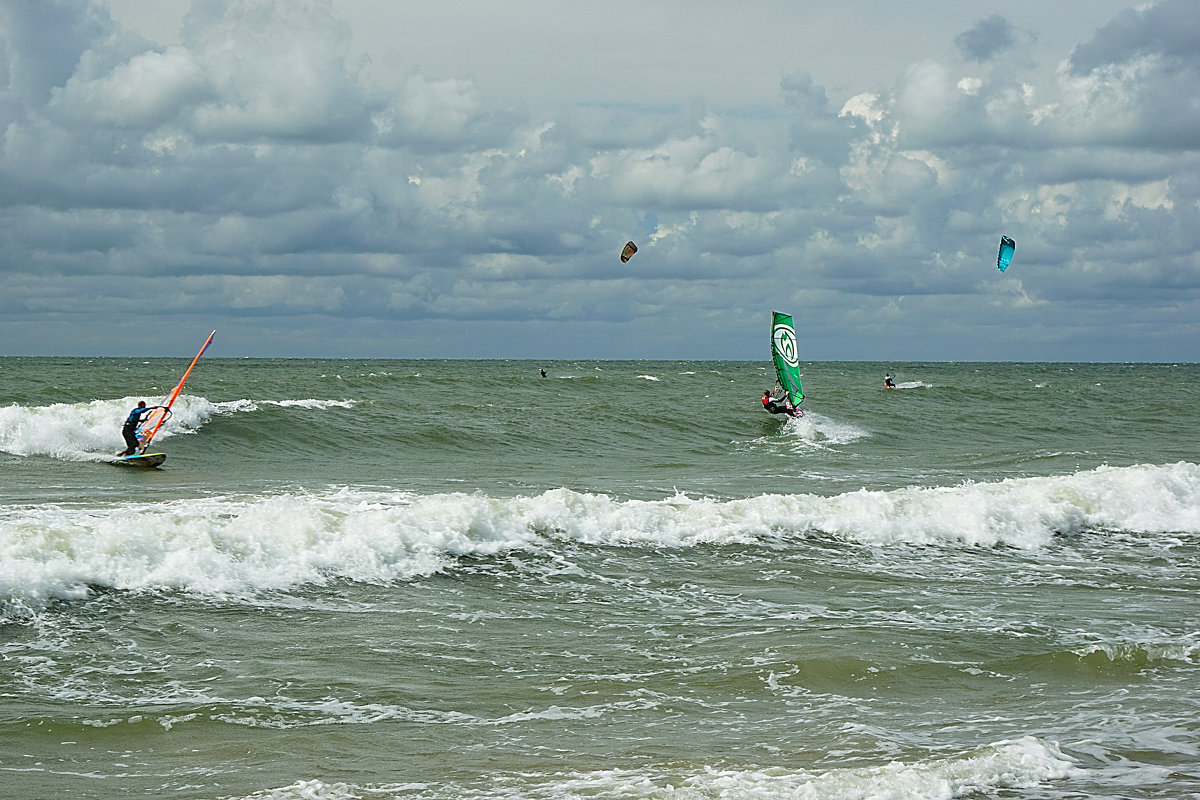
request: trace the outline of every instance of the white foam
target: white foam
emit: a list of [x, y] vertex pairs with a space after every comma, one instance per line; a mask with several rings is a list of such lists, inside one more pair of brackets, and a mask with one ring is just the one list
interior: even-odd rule
[[1032, 787], [1084, 774], [1054, 744], [1030, 737], [990, 744], [964, 754], [909, 763], [894, 761], [885, 765], [815, 771], [777, 767], [738, 770], [710, 767], [690, 773], [675, 769], [617, 769], [576, 772], [496, 774], [485, 789], [456, 786], [390, 784], [367, 787], [306, 781], [250, 795], [244, 800], [339, 800], [364, 794], [435, 799], [488, 797], [517, 800], [554, 800], [615, 797], [631, 799], [672, 797], [689, 800], [944, 800]]
[[[312, 780], [302, 780], [290, 785], [256, 792], [245, 796], [241, 800], [358, 800], [364, 796], [359, 787], [340, 782], [326, 783], [317, 779]], [[423, 785], [398, 785], [398, 790], [423, 788]]]
[[[129, 397], [70, 404], [60, 403], [47, 406], [22, 406], [14, 404], [0, 408], [0, 451], [22, 456], [45, 456], [72, 461], [99, 460], [126, 447], [120, 429], [129, 412], [141, 397]], [[156, 443], [173, 435], [194, 433], [217, 415], [254, 412], [267, 405], [285, 408], [324, 409], [355, 407], [356, 401], [324, 399], [210, 401], [202, 397], [181, 395], [172, 407], [172, 414], [156, 435]]]
[[[1054, 745], [1029, 736], [1018, 740], [997, 742], [963, 755], [909, 763], [894, 761], [882, 766], [835, 769], [824, 772], [778, 768], [754, 770], [707, 769], [703, 773], [678, 779], [646, 777], [635, 781], [636, 790], [630, 793], [629, 779], [635, 776], [627, 772], [601, 772], [582, 775], [570, 781], [571, 789], [583, 796], [591, 794], [585, 786], [602, 790], [595, 796], [606, 796], [609, 792], [624, 789], [623, 796], [656, 797], [665, 791], [685, 797], [758, 800], [784, 798], [791, 800], [923, 800], [940, 800], [1005, 789], [1030, 788], [1050, 780], [1066, 778], [1081, 772]], [[568, 796], [561, 786], [548, 786], [548, 793], [531, 795], [550, 798]]]
[[272, 497], [199, 499], [82, 510], [75, 506], [48, 505], [0, 510], [0, 597], [36, 604], [49, 598], [86, 596], [91, 585], [130, 590], [172, 589], [208, 595], [240, 594], [323, 583], [332, 576], [371, 582], [400, 580], [441, 570], [455, 557], [468, 554], [488, 554], [525, 545], [536, 535], [498, 501], [442, 495], [407, 501], [403, 496], [341, 491], [320, 495], [281, 495]]
[[317, 409], [322, 410], [332, 408], [353, 408], [357, 403], [352, 400], [331, 400], [309, 399], [302, 399], [300, 400], [260, 401], [265, 405], [273, 405], [286, 408], [296, 407], [310, 409]]
[[[21, 456], [42, 455], [74, 461], [94, 460], [125, 448], [121, 427], [130, 410], [140, 398], [127, 398], [35, 407], [12, 405], [0, 409], [0, 450]], [[173, 413], [157, 434], [156, 441], [181, 433], [190, 433], [208, 420], [211, 405], [201, 398], [181, 396], [173, 407]]]
[[203, 398], [189, 398], [196, 410], [205, 414], [203, 422], [215, 414], [249, 413], [260, 410], [263, 406], [272, 406], [282, 408], [297, 408], [323, 410], [334, 408], [350, 409], [356, 406], [358, 401], [308, 398], [304, 399], [267, 400], [240, 399], [229, 401], [211, 402]]
[[[1018, 740], [997, 742], [963, 755], [909, 763], [894, 761], [882, 766], [835, 769], [823, 772], [777, 768], [756, 770], [709, 769], [698, 775], [684, 777], [677, 786], [653, 779], [640, 781], [642, 789], [632, 795], [638, 797], [658, 796], [664, 790], [682, 792], [684, 797], [717, 798], [724, 800], [787, 798], [791, 800], [901, 800], [940, 800], [1005, 789], [1030, 788], [1050, 780], [1062, 779], [1082, 772], [1060, 752], [1056, 745], [1029, 736]], [[629, 774], [594, 773], [573, 781], [576, 790], [589, 783], [608, 783], [615, 790]], [[546, 797], [563, 797], [558, 788], [552, 788]]]
[[1193, 664], [1200, 663], [1200, 642], [1164, 642], [1096, 641], [1075, 648], [1071, 651], [1083, 658], [1095, 655], [1101, 655], [1111, 663], [1124, 663], [1134, 665], [1154, 664], [1173, 661]]
[[1200, 466], [1184, 462], [1166, 466], [1106, 467], [1065, 476], [1013, 479], [997, 483], [848, 493], [831, 497], [812, 495], [766, 495], [730, 501], [676, 496], [658, 500], [629, 500], [559, 489], [528, 497], [495, 498], [459, 493], [415, 495], [400, 492], [343, 489], [313, 494], [206, 498], [85, 508], [70, 503], [0, 508], [0, 599], [11, 604], [39, 605], [48, 598], [82, 598], [93, 585], [133, 591], [168, 589], [210, 595], [243, 594], [321, 584], [335, 577], [374, 583], [402, 580], [447, 569], [461, 556], [487, 556], [515, 549], [554, 548], [553, 538], [603, 545], [690, 547], [710, 543], [750, 543], [813, 535], [884, 545], [897, 543], [1042, 548], [1057, 534], [1103, 529], [1148, 533], [1200, 534]]
[[837, 421], [818, 413], [806, 410], [803, 416], [787, 418], [783, 429], [784, 433], [793, 437], [802, 448], [823, 449], [830, 446], [846, 444], [870, 436], [867, 431], [850, 424]]

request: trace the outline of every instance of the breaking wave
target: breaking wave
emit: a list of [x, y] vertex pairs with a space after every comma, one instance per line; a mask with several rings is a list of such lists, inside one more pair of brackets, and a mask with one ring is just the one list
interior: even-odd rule
[[10, 506], [0, 510], [0, 598], [36, 606], [53, 599], [85, 598], [93, 586], [124, 590], [172, 590], [215, 595], [284, 590], [340, 579], [367, 582], [401, 581], [452, 569], [457, 559], [486, 557], [514, 550], [546, 550], [563, 538], [584, 546], [667, 547], [770, 543], [815, 536], [873, 545], [926, 545], [1041, 549], [1059, 535], [1104, 530], [1178, 537], [1200, 533], [1200, 466], [1185, 462], [1164, 466], [1105, 467], [1064, 476], [1010, 479], [995, 483], [879, 491], [864, 490], [828, 497], [810, 494], [766, 495], [734, 500], [718, 500], [678, 495], [657, 500], [624, 500], [560, 488], [536, 495], [499, 498], [463, 493], [423, 494], [339, 487], [322, 492], [200, 498], [81, 507], [73, 503]]
[[815, 771], [782, 768], [736, 769], [708, 767], [696, 772], [616, 769], [579, 773], [496, 775], [486, 788], [415, 785], [386, 785], [366, 787], [312, 780], [248, 795], [244, 800], [298, 800], [303, 797], [336, 800], [360, 797], [386, 797], [401, 796], [432, 800], [485, 797], [512, 800], [557, 800], [561, 798], [655, 798], [670, 797], [691, 800], [774, 800], [867, 800], [871, 798], [909, 798], [913, 800], [943, 800], [1034, 787], [1049, 781], [1067, 779], [1083, 773], [1055, 744], [1028, 736], [989, 744], [962, 754], [913, 762], [893, 761], [885, 765]]
[[[82, 403], [23, 406], [15, 404], [0, 408], [0, 451], [20, 456], [47, 456], [67, 461], [91, 461], [104, 458], [125, 447], [120, 431], [123, 420], [140, 397], [128, 397], [120, 399], [98, 400]], [[254, 412], [265, 406], [288, 409], [295, 408], [310, 410], [346, 409], [355, 407], [356, 401], [323, 399], [265, 400], [240, 399], [213, 403], [202, 397], [180, 395], [173, 408], [172, 414], [156, 437], [156, 442], [175, 435], [195, 433], [215, 416]]]

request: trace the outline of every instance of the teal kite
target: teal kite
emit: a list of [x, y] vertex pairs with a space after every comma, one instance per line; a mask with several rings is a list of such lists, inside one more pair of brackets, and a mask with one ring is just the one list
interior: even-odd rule
[[1015, 241], [1007, 236], [1002, 236], [1000, 243], [997, 260], [997, 264], [998, 268], [1001, 272], [1005, 272], [1009, 265], [1015, 252]]

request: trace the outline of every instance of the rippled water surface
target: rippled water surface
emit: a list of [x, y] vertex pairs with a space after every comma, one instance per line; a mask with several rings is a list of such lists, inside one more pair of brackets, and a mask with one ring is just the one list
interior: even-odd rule
[[[803, 363], [807, 416], [787, 422], [763, 413], [757, 399], [772, 381], [767, 363], [232, 360], [204, 356], [155, 447], [169, 456], [162, 470], [133, 471], [104, 463], [121, 446], [120, 421], [138, 399], [156, 402], [174, 385], [187, 360], [0, 358], [0, 784], [12, 798], [545, 798], [1184, 797], [1200, 792], [1200, 397], [1198, 365]], [[884, 369], [896, 371], [899, 389], [882, 389]]]

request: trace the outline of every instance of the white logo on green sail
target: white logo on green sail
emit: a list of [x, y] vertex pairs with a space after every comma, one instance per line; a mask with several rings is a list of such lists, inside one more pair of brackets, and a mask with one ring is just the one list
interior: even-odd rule
[[775, 325], [772, 334], [773, 341], [776, 353], [790, 366], [798, 367], [798, 346], [794, 331], [791, 327], [785, 324]]

